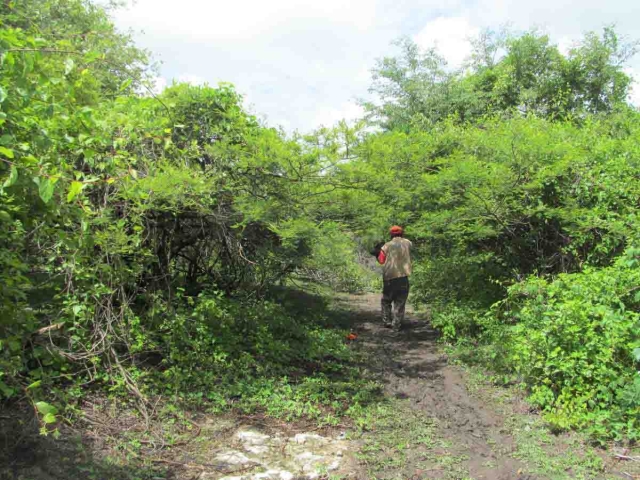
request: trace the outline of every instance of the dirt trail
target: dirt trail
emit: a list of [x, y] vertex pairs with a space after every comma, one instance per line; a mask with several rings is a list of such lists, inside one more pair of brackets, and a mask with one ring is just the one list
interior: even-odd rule
[[[372, 359], [371, 368], [385, 385], [386, 394], [397, 398], [408, 399], [412, 407], [437, 420], [439, 435], [450, 442], [453, 450], [463, 462], [462, 467], [472, 479], [534, 479], [524, 473], [523, 465], [509, 455], [514, 451], [515, 440], [503, 430], [504, 419], [480, 400], [470, 395], [460, 372], [457, 368], [449, 365], [437, 346], [437, 333], [429, 324], [427, 320], [412, 313], [408, 314], [408, 328], [398, 333], [383, 328], [379, 320], [379, 296], [374, 295], [348, 297], [349, 309], [354, 312], [354, 329], [359, 333], [358, 348], [365, 349]], [[441, 478], [432, 472], [427, 478]]]

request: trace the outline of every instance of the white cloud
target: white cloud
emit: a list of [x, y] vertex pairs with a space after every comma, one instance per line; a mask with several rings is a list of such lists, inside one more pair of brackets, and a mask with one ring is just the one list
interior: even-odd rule
[[629, 97], [630, 102], [636, 107], [640, 108], [640, 83], [639, 81], [635, 81], [632, 86], [632, 89], [630, 94]]
[[162, 92], [167, 86], [168, 82], [167, 81], [164, 77], [155, 77], [153, 80], [153, 85], [151, 88], [154, 94], [158, 94]]
[[478, 35], [480, 31], [478, 27], [471, 24], [469, 19], [465, 17], [442, 17], [442, 16], [428, 22], [420, 32], [414, 36], [415, 43], [424, 48], [436, 47], [439, 53], [444, 56], [450, 67], [455, 68], [460, 67], [465, 59], [470, 55], [472, 46], [471, 47], [470, 39]]
[[558, 49], [563, 55], [567, 56], [572, 48], [576, 45], [578, 39], [566, 35], [559, 38], [557, 42]]
[[[368, 71], [373, 65], [376, 58], [390, 52], [390, 42], [402, 34], [402, 22], [405, 12], [393, 7], [394, 3], [402, 0], [326, 0], [322, 2], [293, 0], [215, 2], [203, 0], [181, 0], [180, 4], [167, 0], [138, 0], [129, 8], [116, 13], [116, 21], [120, 28], [132, 29], [137, 42], [158, 55], [162, 61], [161, 75], [171, 83], [172, 79], [198, 84], [206, 82], [214, 86], [220, 81], [232, 82], [241, 94], [251, 97], [250, 107], [258, 115], [266, 117], [271, 125], [306, 131], [315, 128], [318, 119], [324, 122], [340, 117], [345, 104], [366, 93], [370, 78]], [[436, 3], [445, 0], [427, 0]], [[144, 35], [134, 32], [144, 30]]]
[[353, 102], [346, 102], [337, 108], [325, 107], [316, 113], [314, 120], [314, 124], [318, 126], [330, 126], [334, 125], [343, 119], [348, 122], [352, 122], [360, 118], [364, 115], [364, 111], [361, 106]]
[[[617, 22], [621, 32], [637, 36], [636, 18], [640, 17], [640, 3], [636, 0], [610, 0], [604, 5], [598, 0], [584, 0], [578, 9], [574, 0], [538, 0], [534, 3], [517, 0], [285, 0], [234, 0], [230, 2], [206, 0], [137, 0], [132, 7], [116, 12], [116, 23], [120, 28], [133, 29], [136, 42], [153, 52], [163, 61], [160, 76], [169, 83], [174, 79], [215, 85], [220, 81], [232, 82], [250, 101], [253, 112], [267, 118], [270, 125], [306, 131], [339, 118], [355, 116], [352, 99], [366, 96], [375, 59], [395, 53], [391, 41], [403, 35], [413, 37], [422, 45], [437, 45], [453, 67], [458, 66], [470, 51], [468, 37], [487, 27], [498, 29], [508, 21], [517, 29], [528, 29], [534, 26], [544, 27], [555, 41], [579, 38], [583, 30], [600, 29], [603, 24]], [[630, 65], [640, 72], [640, 62]]]
[[345, 24], [364, 31], [371, 26], [376, 16], [376, 4], [367, 0], [351, 0], [347, 2], [340, 0], [309, 1], [291, 0], [254, 1], [250, 0], [219, 1], [195, 0], [181, 0], [177, 3], [173, 0], [137, 0], [132, 6], [116, 13], [116, 18], [121, 25], [137, 28], [142, 24], [149, 33], [158, 33], [171, 37], [187, 35], [194, 39], [204, 40], [209, 39], [242, 40], [255, 39], [267, 32], [275, 30], [294, 22], [298, 22], [302, 25], [309, 20], [314, 22], [329, 21], [338, 24]]
[[629, 97], [630, 102], [637, 107], [640, 107], [640, 69], [636, 69], [629, 67], [623, 69], [627, 75], [631, 76], [633, 82], [631, 86], [631, 91]]
[[182, 74], [177, 77], [176, 81], [180, 83], [188, 83], [192, 85], [199, 86], [203, 85], [206, 83], [208, 83], [206, 79], [198, 75], [190, 74]]

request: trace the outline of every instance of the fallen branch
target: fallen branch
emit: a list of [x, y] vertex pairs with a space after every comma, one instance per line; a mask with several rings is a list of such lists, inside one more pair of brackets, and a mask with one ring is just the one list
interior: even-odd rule
[[116, 365], [121, 373], [126, 384], [128, 388], [138, 399], [141, 412], [143, 414], [147, 428], [149, 428], [149, 420], [150, 420], [147, 408], [147, 401], [143, 394], [141, 393], [136, 384], [131, 378], [120, 362], [118, 356], [113, 347], [111, 347], [111, 352]]
[[616, 454], [615, 453], [614, 457], [620, 460], [631, 461], [640, 462], [640, 457], [633, 457], [624, 455]]
[[37, 335], [41, 335], [51, 331], [60, 329], [64, 326], [65, 322], [61, 322], [59, 323], [50, 325], [46, 327], [41, 328], [34, 333]]
[[[196, 427], [197, 431], [191, 437], [186, 440], [181, 441], [169, 444], [165, 444], [164, 441], [162, 446], [157, 450], [167, 447], [171, 448], [180, 446], [184, 446], [188, 444], [197, 438], [201, 433], [201, 427], [197, 424], [191, 420], [187, 419], [186, 420]], [[153, 445], [155, 446], [154, 442], [149, 440], [138, 440], [142, 444]]]

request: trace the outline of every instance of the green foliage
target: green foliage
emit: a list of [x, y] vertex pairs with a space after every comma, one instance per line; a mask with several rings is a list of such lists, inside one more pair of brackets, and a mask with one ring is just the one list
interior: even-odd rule
[[313, 229], [318, 232], [312, 245], [312, 254], [304, 261], [301, 273], [304, 277], [313, 281], [325, 284], [337, 291], [356, 293], [371, 289], [377, 278], [376, 274], [364, 266], [364, 258], [357, 248], [355, 241], [346, 233], [344, 228], [333, 222], [326, 222], [320, 226], [320, 229]]
[[531, 389], [531, 401], [542, 408], [551, 424], [558, 428], [577, 427], [588, 428], [597, 438], [618, 437], [637, 438], [639, 413], [637, 361], [633, 353], [640, 344], [640, 298], [637, 294], [637, 287], [640, 283], [640, 272], [637, 249], [632, 248], [613, 265], [602, 269], [587, 268], [581, 273], [560, 275], [551, 282], [535, 277], [510, 288], [508, 298], [494, 306], [494, 313], [487, 322], [488, 335], [495, 346], [492, 362], [496, 368], [506, 372], [512, 372]]
[[[261, 408], [284, 415], [307, 415], [326, 419], [375, 393], [376, 387], [358, 379], [357, 371], [345, 366], [349, 360], [342, 331], [330, 329], [310, 311], [298, 319], [264, 297], [270, 286], [307, 270], [330, 272], [335, 284], [353, 290], [361, 286], [362, 271], [356, 263], [354, 242], [323, 213], [324, 195], [342, 186], [332, 185], [329, 173], [341, 156], [338, 145], [350, 132], [328, 132], [288, 139], [276, 130], [264, 127], [242, 109], [242, 99], [230, 85], [206, 86], [173, 85], [158, 96], [142, 96], [150, 70], [145, 52], [138, 50], [127, 36], [116, 32], [104, 8], [84, 0], [32, 0], [2, 3], [0, 13], [0, 223], [0, 399], [18, 399], [27, 391], [45, 426], [53, 422], [56, 412], [42, 409], [43, 405], [72, 403], [86, 393], [79, 385], [93, 383], [118, 394], [131, 393], [144, 413], [149, 393], [171, 394], [184, 401], [207, 401], [216, 408]], [[351, 259], [344, 267], [340, 255]]]
[[520, 34], [485, 32], [474, 40], [474, 51], [467, 64], [458, 71], [448, 70], [446, 61], [434, 48], [423, 52], [411, 39], [404, 39], [397, 43], [401, 50], [400, 55], [381, 59], [374, 70], [371, 91], [378, 95], [377, 101], [363, 104], [369, 115], [387, 130], [411, 131], [417, 129], [429, 129], [441, 122], [451, 118], [460, 123], [479, 121], [486, 115], [503, 114], [534, 114], [542, 118], [570, 120], [581, 118], [586, 114], [608, 113], [625, 104], [632, 80], [623, 70], [624, 63], [635, 53], [638, 43], [624, 43], [611, 28], [605, 28], [601, 37], [591, 31], [564, 56], [548, 37], [535, 31]]
[[[379, 225], [408, 224], [407, 233], [418, 249], [419, 259], [414, 280], [414, 298], [427, 302], [470, 301], [487, 307], [504, 296], [504, 287], [532, 273], [553, 274], [578, 270], [587, 263], [604, 267], [623, 249], [628, 239], [637, 229], [637, 213], [634, 201], [640, 194], [636, 174], [639, 151], [636, 140], [640, 126], [638, 114], [625, 112], [601, 120], [591, 119], [580, 126], [530, 117], [510, 120], [488, 119], [480, 126], [462, 126], [444, 122], [431, 132], [389, 132], [373, 136], [359, 145], [360, 161], [342, 167], [342, 175], [351, 180], [366, 179], [369, 186], [366, 201], [382, 207], [360, 211], [365, 226], [353, 225], [364, 233], [381, 233]], [[352, 197], [361, 198], [360, 192], [354, 191]], [[348, 204], [360, 205], [350, 199]]]
[[203, 293], [196, 299], [187, 297], [176, 311], [157, 319], [158, 325], [154, 339], [156, 356], [162, 359], [157, 367], [146, 366], [142, 355], [138, 378], [151, 390], [181, 401], [209, 405], [215, 412], [234, 408], [249, 412], [259, 408], [274, 416], [292, 418], [307, 416], [326, 422], [335, 422], [338, 414], [343, 414], [352, 406], [368, 403], [377, 396], [378, 385], [359, 378], [359, 369], [349, 365], [352, 355], [344, 340], [345, 331], [326, 329], [326, 318], [321, 309], [307, 309], [305, 317], [297, 317], [276, 303], [261, 301], [238, 302], [219, 294]]
[[412, 300], [431, 306], [433, 324], [442, 331], [444, 341], [473, 346], [477, 356], [505, 376], [523, 382], [554, 428], [587, 428], [595, 438], [637, 438], [637, 361], [633, 357], [638, 341], [637, 267], [633, 249], [640, 226], [637, 213], [640, 115], [626, 104], [630, 79], [622, 68], [638, 44], [624, 44], [609, 27], [599, 36], [590, 32], [564, 56], [546, 36], [533, 32], [517, 35], [487, 32], [476, 40], [473, 54], [461, 72], [451, 71], [435, 50], [424, 52], [409, 40], [400, 41], [401, 55], [381, 60], [374, 71], [372, 91], [378, 94], [378, 103], [365, 105], [370, 118], [384, 128], [358, 141], [355, 161], [342, 165], [336, 175], [345, 182], [366, 184], [365, 193], [354, 189], [340, 198], [349, 226], [362, 238], [378, 238], [389, 224], [402, 224], [415, 246]]
[[454, 305], [433, 305], [431, 311], [431, 324], [441, 332], [443, 340], [447, 342], [461, 341], [466, 338], [475, 338], [483, 330], [481, 321], [477, 318], [479, 314], [478, 310], [464, 303], [458, 306]]
[[[636, 239], [639, 228], [637, 210], [640, 187], [637, 177], [639, 114], [625, 110], [602, 118], [589, 117], [579, 125], [536, 118], [486, 119], [480, 126], [467, 126], [444, 122], [430, 132], [384, 132], [363, 142], [360, 163], [344, 167], [345, 175], [361, 178], [369, 175], [370, 191], [384, 207], [374, 211], [388, 225], [399, 219], [409, 225], [408, 234], [417, 247], [412, 299], [432, 306], [434, 325], [442, 331], [445, 341], [484, 342], [497, 346], [488, 364], [506, 373], [514, 373], [532, 390], [532, 401], [548, 411], [547, 417], [556, 427], [592, 428], [595, 437], [615, 436], [633, 438], [638, 407], [622, 407], [621, 398], [632, 399], [635, 370], [631, 355], [636, 341], [638, 301], [623, 295], [638, 284], [636, 267], [626, 266], [630, 260], [619, 255]], [[508, 311], [516, 312], [501, 323], [489, 322], [481, 312], [507, 296]], [[528, 292], [529, 303], [517, 304], [522, 292]], [[548, 293], [558, 311], [549, 312]], [[369, 222], [375, 229], [377, 218]]]
[[371, 288], [377, 281], [362, 253], [384, 236], [390, 223], [404, 225], [415, 246], [414, 301], [433, 305], [434, 321], [449, 341], [486, 341], [493, 345], [495, 367], [522, 380], [555, 427], [588, 427], [596, 437], [638, 437], [638, 258], [634, 248], [638, 230], [640, 114], [625, 103], [630, 81], [622, 66], [636, 46], [622, 43], [610, 28], [600, 36], [589, 34], [565, 56], [544, 36], [532, 32], [517, 36], [483, 34], [464, 72], [451, 72], [435, 51], [423, 52], [409, 41], [401, 41], [402, 56], [382, 60], [374, 72], [373, 90], [381, 102], [367, 106], [370, 120], [383, 126], [382, 132], [345, 124], [291, 137], [261, 124], [242, 108], [242, 98], [230, 84], [197, 87], [176, 84], [159, 95], [147, 95], [151, 68], [147, 54], [114, 29], [106, 9], [86, 0], [30, 0], [0, 4], [0, 400], [30, 399], [45, 430], [62, 416], [60, 406], [82, 397], [86, 383], [134, 396], [144, 413], [150, 393], [160, 393], [191, 402], [206, 402], [214, 411], [232, 407], [290, 417], [305, 415], [330, 423], [377, 397], [377, 385], [360, 378], [340, 331], [309, 307], [299, 315], [267, 298], [271, 289], [297, 278], [323, 282], [335, 289], [353, 292]]

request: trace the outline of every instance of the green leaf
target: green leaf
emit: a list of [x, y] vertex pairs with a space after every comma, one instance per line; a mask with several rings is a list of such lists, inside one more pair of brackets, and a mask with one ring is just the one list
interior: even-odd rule
[[10, 159], [12, 159], [14, 158], [14, 154], [13, 150], [3, 147], [0, 146], [0, 154], [1, 154]]
[[54, 415], [58, 412], [57, 408], [50, 404], [46, 402], [41, 401], [35, 403], [36, 409], [43, 415], [51, 414]]
[[7, 97], [6, 91], [1, 87], [0, 88], [0, 103], [4, 102], [4, 101]]
[[55, 415], [51, 413], [48, 413], [44, 415], [43, 420], [45, 424], [51, 424], [56, 422], [57, 421]]
[[18, 171], [14, 164], [11, 167], [9, 176], [2, 186], [5, 188], [7, 188], [15, 184], [18, 178]]
[[54, 191], [54, 182], [47, 178], [45, 179], [40, 179], [39, 188], [39, 196], [46, 205], [50, 201], [53, 195]]
[[85, 185], [83, 182], [77, 181], [73, 181], [70, 186], [67, 196], [67, 202], [70, 202], [84, 189]]
[[14, 338], [10, 338], [7, 342], [10, 351], [13, 352], [18, 352], [22, 349], [22, 345], [20, 341], [19, 341]]
[[27, 390], [39, 387], [43, 381], [39, 380], [35, 382], [26, 387]]
[[15, 394], [16, 390], [10, 387], [4, 383], [5, 382], [0, 381], [0, 392], [5, 398], [9, 398], [13, 396]]
[[68, 75], [73, 69], [75, 65], [75, 63], [72, 58], [67, 58], [65, 61], [64, 66], [65, 64], [65, 75]]
[[640, 362], [640, 346], [639, 348], [635, 348], [633, 351], [633, 357], [634, 357], [636, 362]]
[[132, 79], [127, 79], [120, 85], [119, 90], [121, 92], [128, 88], [132, 83]]

